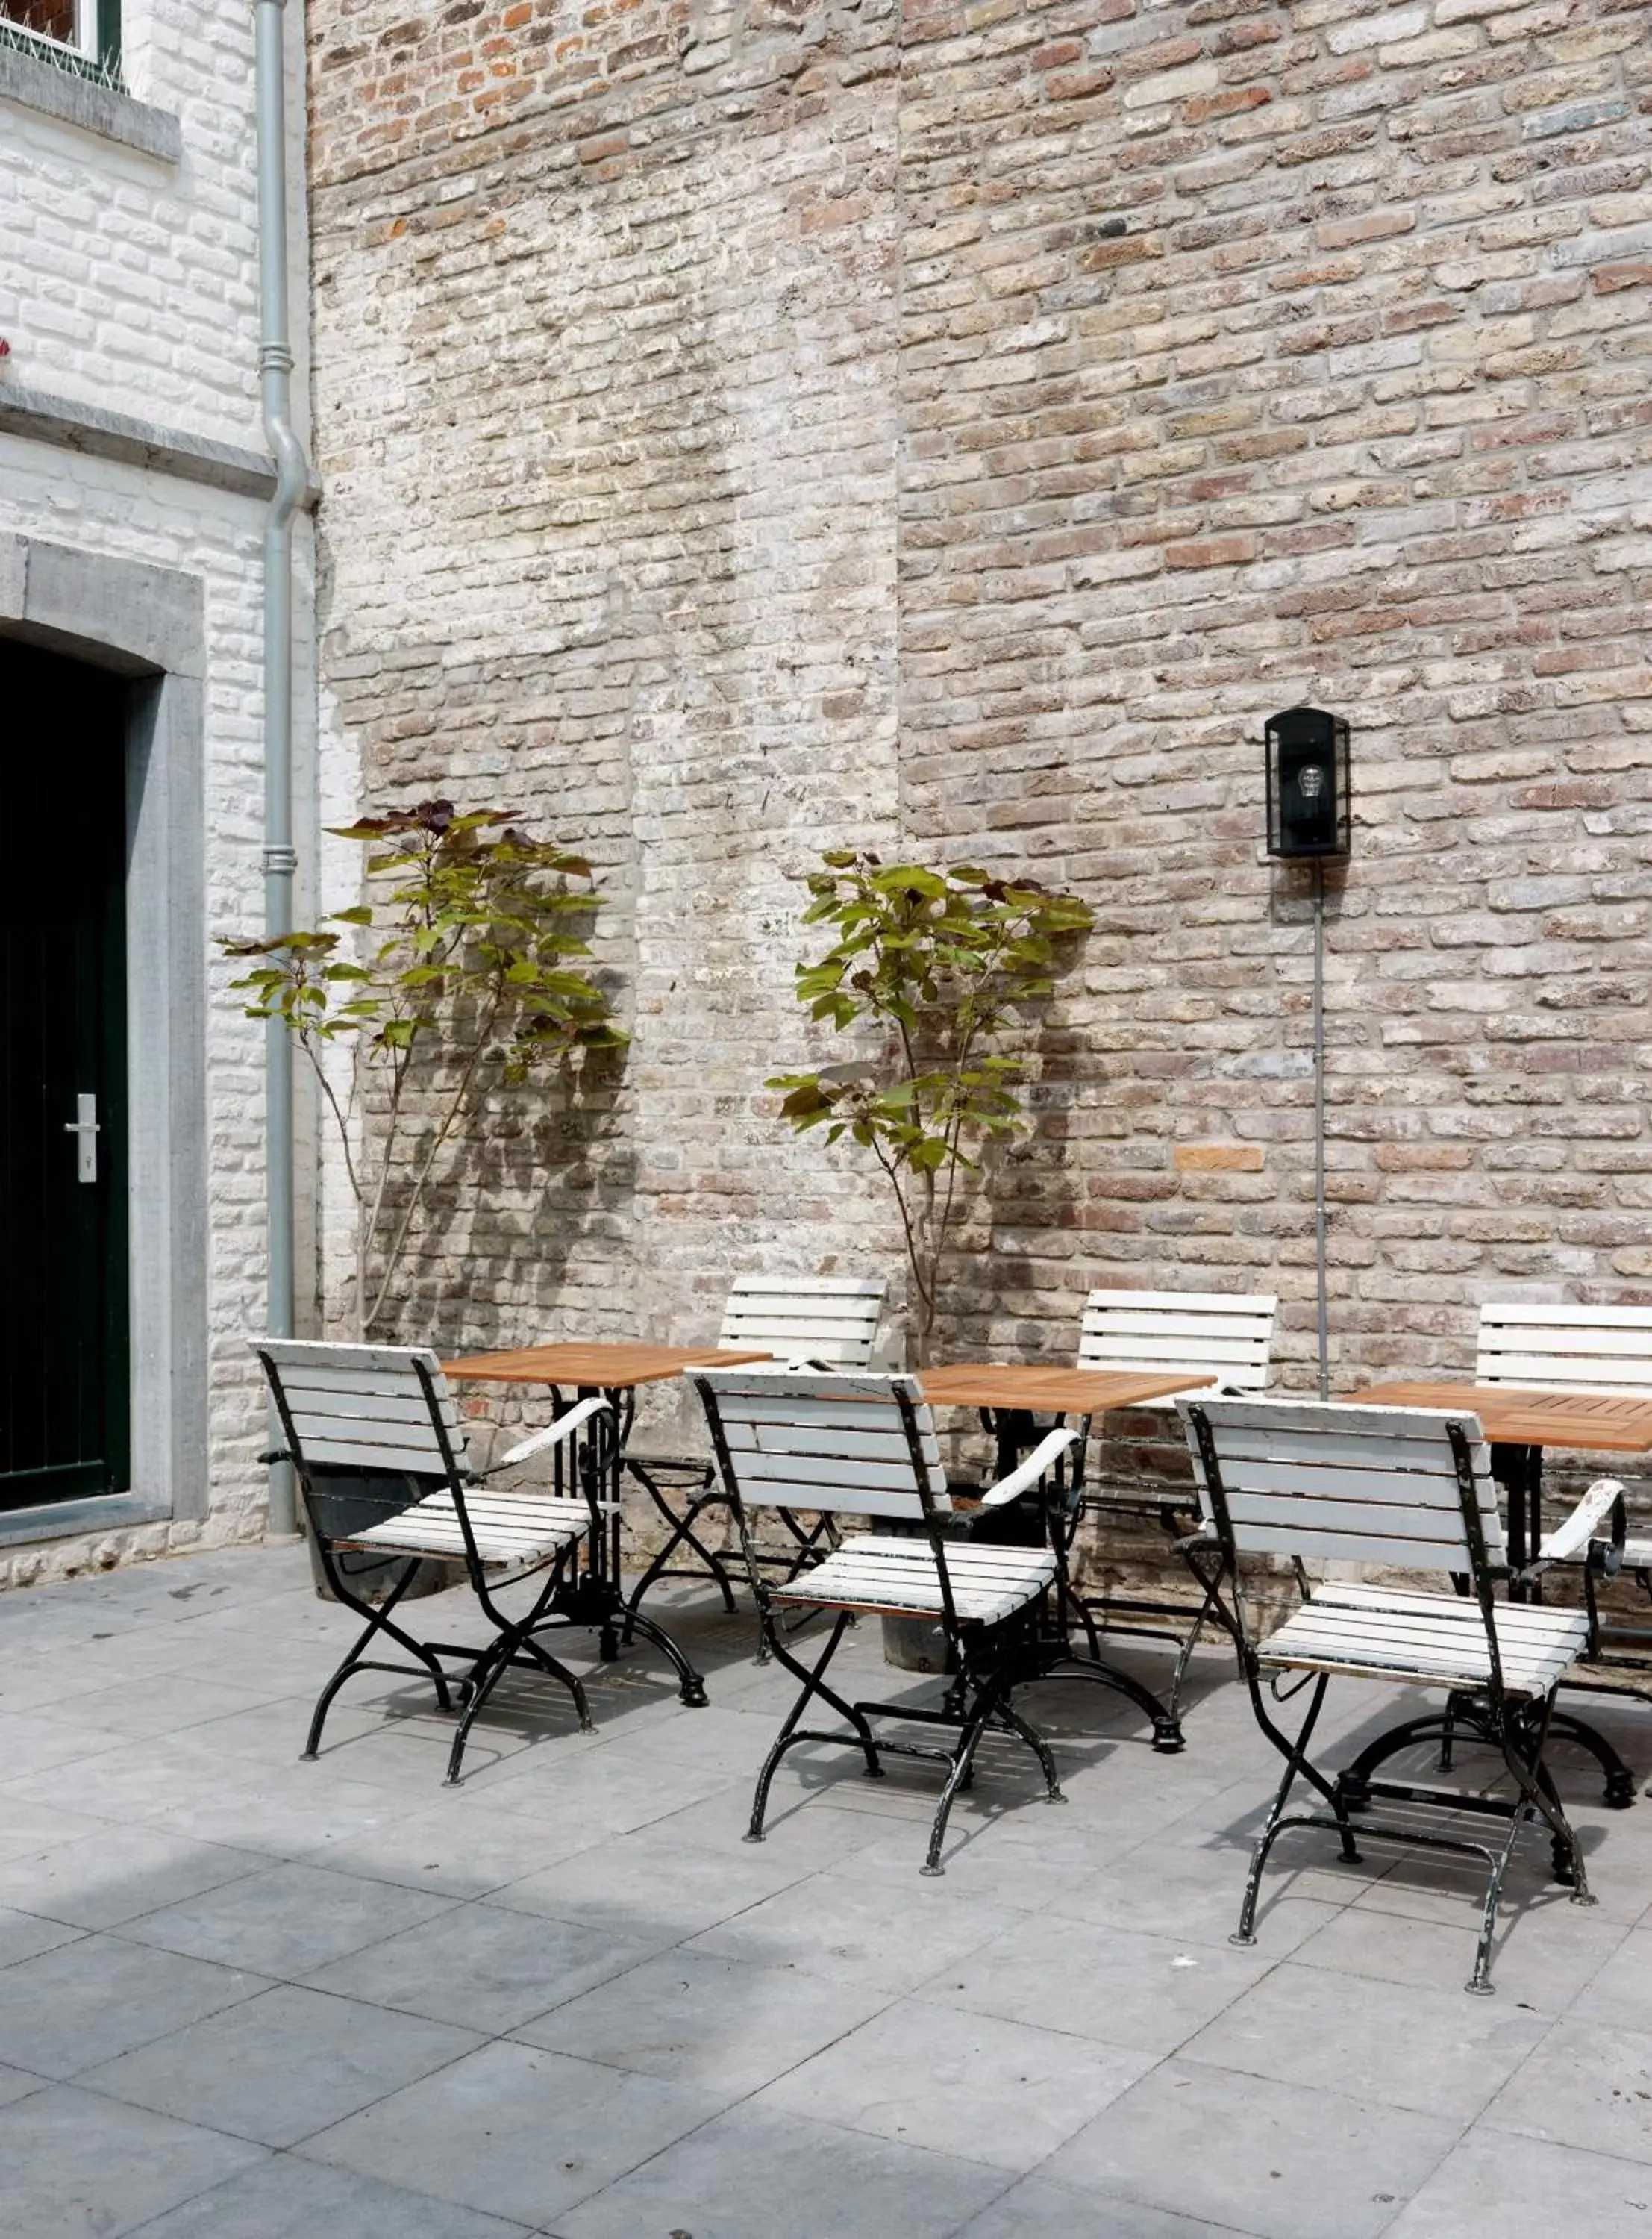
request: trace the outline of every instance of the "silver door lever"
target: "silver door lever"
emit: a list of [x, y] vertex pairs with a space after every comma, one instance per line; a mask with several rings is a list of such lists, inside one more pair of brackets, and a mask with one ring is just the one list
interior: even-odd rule
[[101, 1131], [96, 1117], [96, 1099], [95, 1094], [82, 1093], [76, 1096], [76, 1120], [64, 1124], [64, 1131], [76, 1138], [76, 1179], [83, 1184], [96, 1183], [97, 1177], [96, 1137]]

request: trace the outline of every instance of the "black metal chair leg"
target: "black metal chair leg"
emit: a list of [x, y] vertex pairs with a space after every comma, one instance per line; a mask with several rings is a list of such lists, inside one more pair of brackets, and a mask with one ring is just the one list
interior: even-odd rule
[[707, 1707], [707, 1700], [703, 1679], [669, 1634], [640, 1612], [633, 1611], [628, 1614], [627, 1624], [639, 1631], [667, 1656], [679, 1674], [680, 1700], [687, 1707]]
[[1372, 1772], [1390, 1757], [1428, 1741], [1454, 1739], [1464, 1726], [1489, 1744], [1492, 1738], [1483, 1722], [1476, 1717], [1471, 1708], [1455, 1700], [1443, 1711], [1430, 1711], [1395, 1725], [1367, 1746], [1337, 1777], [1337, 1789], [1351, 1809], [1360, 1810], [1365, 1807]]
[[1596, 1760], [1605, 1777], [1604, 1801], [1609, 1809], [1628, 1809], [1635, 1800], [1635, 1781], [1630, 1770], [1608, 1740], [1596, 1728], [1570, 1713], [1556, 1711], [1549, 1723], [1548, 1740], [1569, 1743], [1579, 1748]]
[[510, 1661], [508, 1643], [501, 1638], [479, 1659], [469, 1678], [469, 1693], [451, 1745], [445, 1785], [459, 1784], [463, 1756], [472, 1727]]
[[644, 1485], [657, 1510], [671, 1527], [669, 1536], [627, 1599], [622, 1638], [627, 1645], [633, 1640], [637, 1612], [643, 1598], [661, 1578], [667, 1576], [697, 1576], [700, 1573], [673, 1569], [672, 1558], [680, 1546], [687, 1545], [699, 1557], [706, 1572], [717, 1583], [726, 1614], [733, 1614], [736, 1605], [730, 1578], [721, 1558], [701, 1542], [693, 1528], [703, 1509], [723, 1502], [721, 1492], [701, 1492], [689, 1500], [686, 1513], [673, 1510], [646, 1470], [637, 1462], [627, 1463], [627, 1472]]
[[595, 1731], [585, 1689], [578, 1676], [549, 1654], [535, 1638], [529, 1635], [521, 1643], [523, 1653], [567, 1689], [573, 1701], [581, 1732]]
[[1022, 1740], [1038, 1758], [1046, 1785], [1046, 1801], [1052, 1803], [1065, 1803], [1066, 1798], [1059, 1784], [1059, 1778], [1053, 1756], [1043, 1737], [1013, 1710], [1007, 1699], [999, 1703], [992, 1717], [992, 1723], [1002, 1725]]
[[400, 1671], [408, 1667], [378, 1665], [362, 1652], [381, 1633], [412, 1652], [429, 1671], [435, 1681], [440, 1708], [446, 1712], [452, 1708], [447, 1678], [433, 1651], [389, 1622], [390, 1614], [412, 1583], [422, 1558], [412, 1558], [385, 1602], [375, 1608], [350, 1592], [325, 1541], [319, 1541], [324, 1575], [340, 1601], [367, 1619], [365, 1628], [322, 1691], [314, 1710], [302, 1756], [308, 1761], [316, 1757], [327, 1714], [342, 1687], [355, 1671], [365, 1669]]
[[1177, 1754], [1185, 1746], [1180, 1724], [1158, 1697], [1131, 1674], [1103, 1659], [1093, 1659], [1071, 1651], [1038, 1667], [1040, 1679], [1085, 1678], [1123, 1694], [1140, 1710], [1153, 1727], [1153, 1750], [1161, 1754]]
[[791, 1658], [777, 1642], [775, 1648], [776, 1659], [802, 1681], [801, 1690], [780, 1728], [760, 1771], [746, 1842], [761, 1843], [768, 1795], [775, 1771], [787, 1750], [803, 1737], [797, 1731], [805, 1709], [817, 1695], [839, 1712], [855, 1731], [866, 1757], [868, 1777], [883, 1777], [875, 1737], [868, 1723], [858, 1708], [825, 1684], [824, 1675], [847, 1628], [851, 1612], [840, 1611], [820, 1655], [812, 1670]]
[[1255, 1916], [1261, 1880], [1269, 1854], [1279, 1832], [1290, 1791], [1299, 1776], [1308, 1776], [1333, 1804], [1343, 1838], [1344, 1862], [1360, 1863], [1344, 1806], [1338, 1802], [1329, 1784], [1308, 1763], [1306, 1751], [1327, 1692], [1327, 1674], [1317, 1677], [1308, 1708], [1293, 1742], [1282, 1733], [1264, 1711], [1254, 1677], [1251, 1682], [1253, 1704], [1264, 1732], [1286, 1757], [1285, 1770], [1269, 1814], [1252, 1850], [1238, 1927], [1229, 1941], [1238, 1945], [1253, 1945]]
[[959, 1791], [968, 1784], [976, 1751], [988, 1721], [989, 1711], [978, 1706], [965, 1726], [934, 1817], [926, 1862], [919, 1872], [926, 1877], [940, 1877], [945, 1870], [939, 1860], [951, 1810]]

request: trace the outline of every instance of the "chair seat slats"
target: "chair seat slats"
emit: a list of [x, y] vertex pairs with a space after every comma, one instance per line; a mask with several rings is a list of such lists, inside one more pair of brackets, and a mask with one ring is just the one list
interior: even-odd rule
[[[797, 1581], [775, 1590], [775, 1598], [813, 1605], [939, 1614], [945, 1605], [934, 1558], [919, 1542], [868, 1537], [853, 1539]], [[955, 1610], [960, 1620], [977, 1624], [999, 1621], [1033, 1600], [1054, 1580], [1055, 1558], [1043, 1550], [985, 1549], [961, 1543], [947, 1551], [947, 1565]]]
[[[1357, 1582], [1335, 1581], [1316, 1588], [1316, 1599], [1333, 1595], [1339, 1606], [1372, 1606], [1387, 1611], [1432, 1612], [1443, 1606], [1470, 1611], [1476, 1605], [1465, 1598], [1447, 1598], [1439, 1593], [1368, 1585]], [[1573, 1622], [1576, 1613], [1532, 1603], [1500, 1603], [1497, 1618], [1499, 1638], [1527, 1635], [1545, 1639], [1551, 1636], [1556, 1621]]]
[[[555, 1553], [581, 1538], [590, 1524], [589, 1509], [584, 1502], [551, 1498], [512, 1499], [498, 1496], [482, 1506], [475, 1494], [467, 1495], [477, 1551], [484, 1562], [515, 1561]], [[450, 1492], [433, 1494], [383, 1523], [357, 1531], [342, 1544], [373, 1551], [463, 1554], [463, 1535]]]
[[[1371, 1589], [1353, 1596], [1323, 1588], [1263, 1644], [1259, 1659], [1269, 1666], [1437, 1680], [1444, 1684], [1485, 1683], [1490, 1677], [1489, 1651], [1477, 1602], [1457, 1597], [1396, 1596], [1394, 1607]], [[1555, 1684], [1587, 1644], [1587, 1621], [1582, 1613], [1499, 1605], [1496, 1613], [1497, 1643], [1506, 1687], [1523, 1695], [1546, 1693]], [[1503, 1624], [1509, 1614], [1549, 1619], [1547, 1625]]]
[[[1043, 1547], [1002, 1547], [970, 1542], [950, 1544], [947, 1557], [949, 1571], [979, 1580], [1018, 1585], [1032, 1580], [1042, 1582], [1053, 1575], [1054, 1556]], [[875, 1562], [890, 1573], [905, 1571], [915, 1576], [933, 1576], [936, 1568], [932, 1551], [923, 1541], [911, 1538], [860, 1534], [843, 1543], [833, 1559], [853, 1554], [864, 1562]], [[809, 1582], [819, 1577], [818, 1570], [808, 1573]]]

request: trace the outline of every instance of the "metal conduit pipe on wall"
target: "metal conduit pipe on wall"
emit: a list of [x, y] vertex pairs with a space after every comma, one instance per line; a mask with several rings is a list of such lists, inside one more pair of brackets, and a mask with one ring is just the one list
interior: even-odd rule
[[[263, 426], [276, 471], [264, 528], [263, 681], [265, 761], [265, 832], [263, 856], [266, 937], [278, 938], [292, 929], [296, 854], [293, 843], [293, 635], [292, 522], [309, 490], [309, 462], [291, 422], [292, 350], [290, 342], [288, 259], [284, 0], [253, 0], [255, 41], [255, 89], [260, 288], [259, 368]], [[280, 1338], [295, 1334], [295, 1201], [292, 1043], [288, 1029], [273, 1019], [267, 1026], [266, 1080], [269, 1334]], [[268, 1529], [272, 1535], [290, 1535], [297, 1528], [295, 1484], [290, 1463], [274, 1464], [269, 1482]]]

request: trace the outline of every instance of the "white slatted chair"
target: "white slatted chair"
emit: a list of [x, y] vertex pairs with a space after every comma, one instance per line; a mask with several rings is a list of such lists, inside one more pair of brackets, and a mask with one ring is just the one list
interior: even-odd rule
[[[1049, 1749], [1010, 1704], [1012, 1684], [1034, 1648], [1038, 1622], [1058, 1566], [1051, 1549], [979, 1545], [945, 1536], [941, 1521], [950, 1508], [933, 1418], [912, 1377], [728, 1370], [690, 1372], [705, 1405], [714, 1452], [736, 1519], [769, 1651], [802, 1685], [759, 1775], [747, 1840], [761, 1841], [770, 1783], [786, 1751], [805, 1743], [833, 1743], [860, 1750], [869, 1777], [880, 1777], [884, 1752], [933, 1759], [948, 1768], [922, 1871], [936, 1875], [954, 1796], [969, 1781], [981, 1736], [991, 1728], [1014, 1734], [1037, 1755], [1051, 1801], [1062, 1800]], [[827, 1684], [826, 1672], [853, 1618], [872, 1613], [938, 1620], [956, 1669], [937, 1708], [849, 1700]], [[791, 1506], [908, 1524], [910, 1536], [873, 1533], [849, 1538], [800, 1578], [775, 1584], [765, 1575], [752, 1534], [753, 1509]], [[1044, 1477], [1076, 1435], [1060, 1429], [1049, 1433], [1018, 1470], [984, 1495], [989, 1509], [1014, 1499]], [[830, 1635], [811, 1669], [793, 1658], [781, 1617], [806, 1607], [836, 1614]], [[951, 1749], [874, 1733], [872, 1719], [954, 1728], [958, 1739]], [[800, 1727], [799, 1719], [817, 1698], [846, 1723], [830, 1732]]]
[[[1177, 1400], [1187, 1432], [1205, 1521], [1184, 1551], [1233, 1640], [1259, 1725], [1286, 1760], [1285, 1771], [1253, 1852], [1235, 1943], [1251, 1943], [1260, 1879], [1273, 1843], [1286, 1828], [1310, 1826], [1337, 1833], [1345, 1861], [1358, 1863], [1355, 1836], [1479, 1856], [1489, 1870], [1471, 1990], [1488, 1992], [1497, 1902], [1519, 1828], [1540, 1820], [1550, 1830], [1555, 1877], [1589, 1903], [1584, 1863], [1543, 1757], [1557, 1686], [1587, 1641], [1583, 1614], [1496, 1598], [1509, 1570], [1502, 1518], [1479, 1420], [1471, 1413], [1198, 1397]], [[1243, 1559], [1252, 1555], [1322, 1559], [1467, 1578], [1469, 1591], [1418, 1592], [1359, 1584], [1324, 1584], [1267, 1639], [1253, 1638], [1240, 1589]], [[1330, 1678], [1345, 1676], [1443, 1691], [1446, 1706], [1394, 1727], [1332, 1777], [1306, 1754]], [[1377, 1767], [1402, 1750], [1469, 1736], [1496, 1751], [1515, 1787], [1512, 1796], [1375, 1778]], [[1375, 1801], [1507, 1818], [1508, 1834], [1499, 1846], [1364, 1817]], [[1273, 1723], [1262, 1686], [1297, 1672], [1311, 1691], [1294, 1739]], [[1596, 1505], [1582, 1504], [1570, 1527], [1605, 1560]], [[1317, 1791], [1328, 1810], [1285, 1815], [1288, 1797], [1299, 1777]]]
[[[793, 1276], [745, 1276], [735, 1280], [727, 1296], [717, 1342], [720, 1350], [763, 1350], [784, 1365], [855, 1372], [870, 1366], [888, 1290], [886, 1279]], [[634, 1618], [645, 1596], [661, 1578], [713, 1578], [729, 1612], [736, 1606], [726, 1558], [700, 1538], [699, 1526], [705, 1511], [726, 1507], [713, 1462], [704, 1458], [653, 1454], [627, 1449], [625, 1468], [643, 1486], [668, 1527], [667, 1537], [627, 1598], [628, 1614]], [[820, 1526], [805, 1528], [789, 1510], [783, 1514], [791, 1541], [780, 1566], [792, 1571], [811, 1558], [823, 1537]], [[673, 1560], [682, 1548], [696, 1558], [692, 1567]]]
[[[550, 1655], [535, 1635], [554, 1621], [547, 1615], [567, 1565], [595, 1520], [587, 1494], [568, 1490], [570, 1440], [613, 1411], [600, 1399], [581, 1401], [499, 1458], [494, 1472], [548, 1452], [554, 1472], [550, 1491], [492, 1487], [467, 1464], [464, 1424], [434, 1353], [415, 1349], [264, 1339], [255, 1342], [283, 1430], [324, 1573], [334, 1594], [367, 1620], [365, 1629], [325, 1686], [315, 1708], [303, 1756], [315, 1757], [329, 1705], [347, 1680], [359, 1670], [428, 1672], [443, 1711], [453, 1708], [444, 1658], [466, 1666], [458, 1681], [461, 1714], [450, 1751], [447, 1781], [457, 1783], [471, 1726], [506, 1670], [517, 1665], [547, 1674], [568, 1690], [583, 1730], [592, 1725], [581, 1680]], [[483, 1647], [417, 1640], [390, 1618], [424, 1561], [460, 1563], [495, 1637]], [[509, 1618], [493, 1599], [498, 1586], [540, 1573], [546, 1582], [524, 1617]], [[384, 1599], [370, 1605], [359, 1591], [366, 1578], [405, 1565]], [[384, 1635], [417, 1660], [413, 1666], [374, 1660], [366, 1652]]]
[[[1274, 1295], [1097, 1289], [1090, 1293], [1084, 1309], [1078, 1365], [1082, 1369], [1209, 1373], [1211, 1391], [1230, 1395], [1257, 1394], [1267, 1385], [1277, 1300]], [[1099, 1655], [1098, 1629], [1116, 1628], [1131, 1636], [1167, 1640], [1178, 1651], [1164, 1711], [1164, 1734], [1179, 1743], [1184, 1691], [1191, 1659], [1210, 1611], [1154, 1597], [1105, 1595], [1072, 1597], [1091, 1657]], [[1193, 1504], [1192, 1492], [1143, 1482], [1084, 1484], [1082, 1447], [1078, 1458], [1080, 1503], [1071, 1522], [1074, 1533], [1083, 1515], [1144, 1513], [1158, 1521], [1173, 1538], [1185, 1530]], [[1174, 1400], [1142, 1402], [1144, 1408], [1170, 1416]], [[1171, 1624], [1138, 1622], [1143, 1619], [1171, 1619]]]
[[[1475, 1381], [1481, 1384], [1652, 1399], [1652, 1306], [1488, 1303], [1481, 1308]], [[1590, 1634], [1589, 1650], [1567, 1686], [1652, 1701], [1652, 1633], [1645, 1627], [1602, 1621], [1597, 1605], [1596, 1576], [1587, 1563], [1587, 1550], [1556, 1554], [1554, 1534], [1540, 1538], [1540, 1557], [1582, 1569]], [[1543, 1450], [1498, 1448], [1494, 1458], [1510, 1503], [1510, 1537], [1523, 1545], [1540, 1528]], [[1598, 1757], [1606, 1777], [1608, 1803], [1621, 1808], [1634, 1800], [1635, 1777], [1601, 1735], [1562, 1714], [1556, 1726]], [[1621, 1558], [1645, 1595], [1652, 1598], [1652, 1538], [1630, 1534], [1624, 1540]]]

